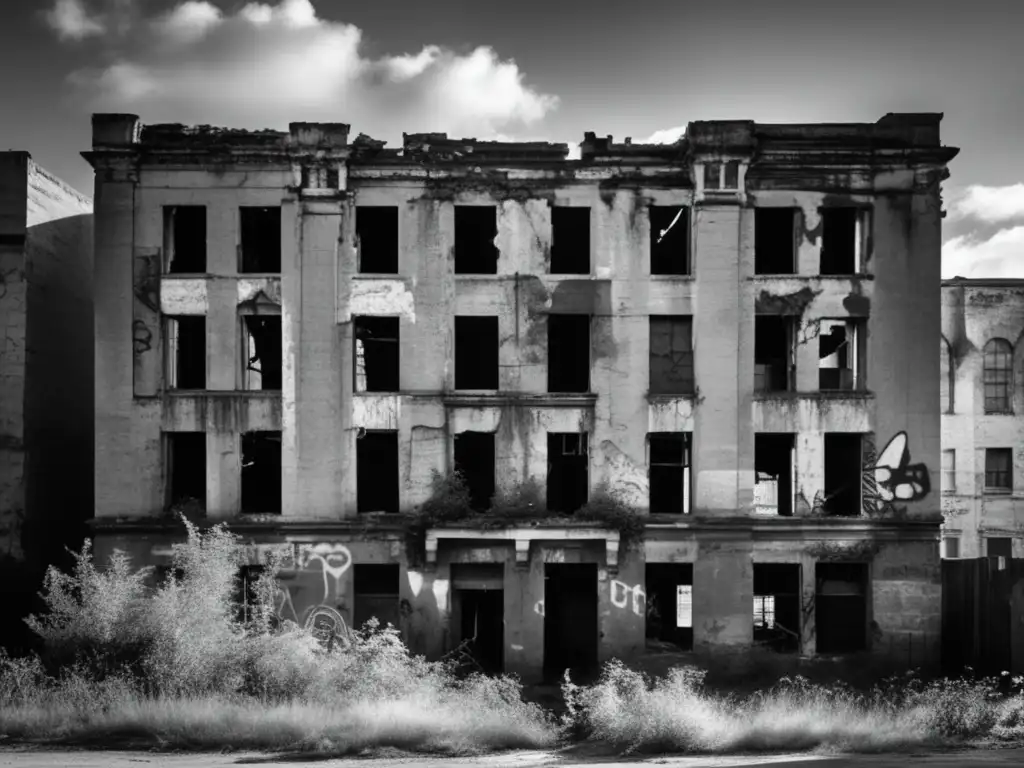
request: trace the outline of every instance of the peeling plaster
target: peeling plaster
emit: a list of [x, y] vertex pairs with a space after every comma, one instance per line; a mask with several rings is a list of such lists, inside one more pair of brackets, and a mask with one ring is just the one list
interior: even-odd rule
[[339, 322], [350, 322], [353, 316], [399, 316], [415, 322], [415, 307], [414, 296], [402, 279], [352, 279], [350, 286], [350, 293], [348, 305]]
[[761, 290], [755, 301], [755, 310], [758, 314], [791, 315], [801, 316], [807, 308], [824, 290], [814, 290], [806, 286], [797, 291], [786, 294], [775, 294], [765, 289]]

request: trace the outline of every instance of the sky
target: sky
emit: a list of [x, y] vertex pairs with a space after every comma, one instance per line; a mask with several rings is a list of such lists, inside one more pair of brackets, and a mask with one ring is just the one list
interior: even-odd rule
[[90, 113], [116, 111], [138, 114], [144, 123], [175, 122], [286, 130], [290, 121], [336, 121], [398, 146], [403, 132], [447, 131], [451, 136], [579, 143], [585, 131], [642, 141], [673, 141], [691, 120], [749, 119], [761, 122], [873, 122], [888, 112], [943, 112], [942, 143], [962, 148], [943, 187], [943, 277], [1024, 277], [1024, 47], [1024, 3], [1017, 0], [745, 0], [637, 0], [613, 3], [596, 0], [522, 0], [494, 4], [473, 0], [26, 0], [5, 5], [0, 43], [0, 149], [28, 150], [36, 161], [84, 193], [92, 194], [92, 170], [79, 154], [90, 146]]

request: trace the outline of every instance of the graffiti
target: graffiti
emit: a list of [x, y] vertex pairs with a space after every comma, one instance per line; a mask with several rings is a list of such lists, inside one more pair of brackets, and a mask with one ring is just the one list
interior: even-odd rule
[[153, 333], [143, 320], [137, 319], [133, 321], [133, 343], [135, 355], [139, 355], [152, 349]]
[[298, 616], [293, 604], [290, 589], [286, 587], [279, 587], [275, 599], [275, 610], [276, 614], [281, 621], [290, 620], [299, 624]]
[[160, 302], [159, 298], [160, 286], [160, 271], [159, 254], [154, 253], [135, 257], [135, 269], [134, 292], [136, 298], [146, 307], [155, 313], [160, 313]]
[[631, 606], [633, 613], [638, 616], [645, 616], [645, 608], [646, 594], [643, 588], [639, 585], [630, 587], [624, 582], [617, 580], [612, 580], [610, 584], [610, 595], [612, 604], [621, 609], [626, 609], [630, 602], [630, 596], [632, 597]]
[[801, 611], [802, 616], [803, 640], [804, 643], [809, 643], [814, 639], [816, 632], [814, 620], [816, 601], [816, 595], [812, 592], [805, 592], [802, 600]]
[[897, 501], [919, 501], [930, 493], [930, 477], [927, 467], [922, 463], [910, 464], [910, 455], [907, 446], [907, 433], [901, 431], [894, 436], [876, 458], [872, 439], [868, 437], [865, 441], [862, 497], [864, 514], [874, 517], [883, 516], [901, 517], [906, 515], [906, 507], [898, 505]]
[[305, 545], [300, 548], [298, 563], [301, 570], [310, 570], [311, 565], [316, 562], [320, 562], [323, 575], [323, 596], [321, 602], [327, 603], [330, 593], [329, 575], [334, 581], [334, 595], [340, 593], [340, 581], [342, 577], [352, 564], [351, 554], [344, 544], [337, 542], [323, 542], [313, 545]]
[[955, 497], [943, 497], [941, 503], [941, 511], [945, 519], [950, 519], [966, 515], [970, 513], [970, 507], [961, 505]]
[[850, 543], [821, 541], [809, 546], [806, 550], [807, 555], [819, 561], [834, 562], [861, 562], [868, 561], [874, 558], [880, 550], [881, 545], [875, 541], [863, 540]]
[[304, 622], [304, 627], [311, 632], [322, 645], [329, 649], [338, 641], [343, 645], [348, 645], [352, 640], [346, 623], [339, 611], [326, 605], [319, 605], [311, 608], [308, 612]]

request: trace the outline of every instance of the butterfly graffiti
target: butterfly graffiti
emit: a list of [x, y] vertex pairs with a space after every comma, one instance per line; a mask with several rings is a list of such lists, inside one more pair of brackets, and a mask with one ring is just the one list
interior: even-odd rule
[[930, 477], [927, 467], [922, 463], [910, 464], [910, 455], [907, 446], [908, 441], [906, 432], [899, 432], [889, 442], [878, 456], [870, 470], [873, 476], [873, 489], [878, 500], [884, 503], [890, 503], [900, 501], [916, 501], [924, 498], [930, 491]]

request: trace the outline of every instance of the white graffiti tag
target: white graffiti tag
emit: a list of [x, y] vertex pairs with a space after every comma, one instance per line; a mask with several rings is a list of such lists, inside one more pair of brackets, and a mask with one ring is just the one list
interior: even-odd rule
[[639, 585], [632, 587], [621, 581], [616, 580], [612, 580], [610, 584], [610, 592], [611, 602], [618, 608], [625, 609], [630, 601], [630, 595], [632, 595], [632, 610], [636, 616], [644, 616], [646, 595], [644, 589]]
[[322, 542], [311, 546], [303, 546], [300, 550], [300, 561], [302, 569], [307, 569], [314, 562], [320, 561], [323, 575], [324, 591], [321, 603], [327, 603], [330, 593], [328, 575], [334, 579], [335, 595], [340, 593], [340, 579], [352, 564], [352, 557], [347, 547], [343, 544], [337, 543]]

